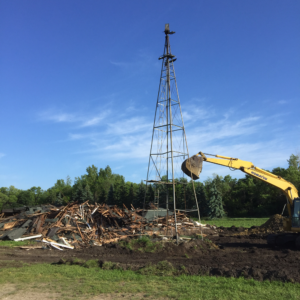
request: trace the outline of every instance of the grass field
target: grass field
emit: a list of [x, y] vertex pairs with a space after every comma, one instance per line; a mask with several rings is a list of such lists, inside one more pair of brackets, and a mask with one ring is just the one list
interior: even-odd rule
[[243, 226], [241, 227], [249, 228], [252, 226], [259, 226], [266, 222], [269, 219], [267, 218], [232, 218], [212, 219], [207, 219], [205, 218], [200, 221], [203, 223], [213, 225], [220, 227], [220, 226], [229, 227], [234, 226], [238, 227]]
[[111, 298], [97, 298], [100, 299], [246, 299], [300, 299], [300, 284], [285, 283], [277, 282], [259, 282], [252, 280], [230, 278], [199, 276], [164, 276], [142, 275], [132, 271], [110, 270], [104, 270], [97, 267], [89, 268], [78, 266], [39, 264], [29, 266], [25, 265], [20, 268], [14, 268], [6, 267], [0, 269], [0, 284], [3, 288], [8, 285], [17, 287], [17, 291], [25, 294], [33, 291], [37, 292], [57, 294], [59, 299], [83, 298], [88, 299], [100, 294], [105, 295], [110, 295]]
[[18, 246], [22, 246], [35, 245], [36, 243], [36, 242], [31, 240], [29, 241], [21, 241], [17, 242], [13, 241], [0, 241], [0, 246], [10, 247], [10, 248]]

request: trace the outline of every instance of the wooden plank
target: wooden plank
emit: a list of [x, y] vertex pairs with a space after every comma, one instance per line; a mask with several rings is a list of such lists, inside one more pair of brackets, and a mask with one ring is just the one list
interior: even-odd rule
[[45, 220], [47, 215], [43, 215], [45, 216], [41, 216], [36, 228], [36, 233], [42, 233], [43, 229], [43, 224], [44, 226]]
[[3, 229], [3, 230], [7, 230], [12, 228], [19, 222], [17, 221], [13, 222], [12, 222], [4, 224]]
[[82, 233], [77, 223], [77, 220], [76, 222], [77, 228], [81, 237], [83, 242], [85, 242], [85, 238], [84, 238]]

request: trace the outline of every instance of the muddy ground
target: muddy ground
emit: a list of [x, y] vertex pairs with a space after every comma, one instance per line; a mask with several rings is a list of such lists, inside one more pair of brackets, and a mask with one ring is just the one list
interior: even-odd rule
[[[208, 235], [204, 240], [198, 239], [190, 240], [186, 242], [181, 242], [178, 246], [174, 243], [170, 242], [164, 242], [163, 248], [155, 253], [144, 253], [137, 251], [130, 250], [117, 244], [111, 244], [100, 247], [94, 246], [86, 249], [68, 250], [63, 251], [36, 249], [26, 250], [15, 248], [0, 247], [0, 267], [11, 266], [21, 266], [20, 262], [31, 263], [57, 263], [62, 260], [71, 260], [75, 258], [86, 260], [97, 259], [101, 264], [108, 261], [117, 263], [124, 269], [138, 270], [150, 264], [156, 264], [161, 261], [168, 261], [176, 268], [192, 275], [203, 274], [216, 276], [253, 278], [260, 281], [265, 280], [277, 280], [285, 282], [300, 282], [300, 252], [293, 248], [270, 248], [267, 244], [266, 239], [266, 235], [261, 234], [237, 235], [243, 230], [236, 228], [221, 230], [223, 229], [219, 229], [217, 234]], [[15, 263], [8, 262], [13, 260]]]

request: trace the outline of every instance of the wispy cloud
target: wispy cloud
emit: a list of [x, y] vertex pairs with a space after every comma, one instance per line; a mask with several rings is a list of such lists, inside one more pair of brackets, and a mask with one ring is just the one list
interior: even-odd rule
[[227, 139], [237, 137], [245, 137], [250, 135], [256, 132], [260, 129], [265, 126], [263, 123], [257, 121], [261, 118], [257, 116], [254, 117], [243, 118], [239, 120], [231, 120], [226, 118], [216, 121], [207, 121], [203, 122], [204, 124], [196, 126], [193, 126], [193, 128], [188, 127], [187, 132], [190, 141], [197, 143], [207, 142], [220, 142], [219, 140], [223, 139]]
[[[202, 104], [188, 104], [183, 106], [183, 117], [185, 122], [190, 156], [200, 151], [234, 157], [253, 162], [257, 166], [270, 170], [276, 166], [286, 166], [286, 161], [293, 149], [287, 148], [287, 141], [288, 137], [281, 126], [275, 126], [282, 119], [275, 115], [265, 116], [257, 114], [249, 115], [240, 108], [230, 108], [220, 113], [205, 104], [205, 99]], [[121, 110], [116, 107], [113, 116], [110, 110], [98, 113], [86, 115], [78, 113], [60, 113], [56, 118], [54, 114], [47, 116], [48, 120], [61, 123], [74, 122], [75, 126], [70, 133], [66, 142], [76, 142], [73, 153], [89, 160], [106, 164], [115, 164], [116, 168], [121, 162], [123, 170], [132, 170], [132, 174], [138, 172], [146, 172], [151, 142], [153, 115], [144, 109]], [[201, 178], [205, 178], [215, 173], [225, 176], [229, 173], [229, 169], [216, 165], [206, 164]], [[238, 178], [244, 176], [242, 172], [236, 171], [230, 175]]]
[[76, 134], [70, 133], [69, 135], [69, 139], [72, 140], [80, 140], [86, 138], [86, 135], [82, 134]]
[[107, 110], [103, 112], [96, 116], [91, 118], [92, 119], [88, 119], [84, 121], [83, 121], [81, 126], [84, 127], [94, 126], [99, 124], [102, 121], [109, 116], [110, 112], [110, 110]]
[[0, 159], [5, 156], [7, 155], [3, 153], [0, 153]]
[[281, 100], [277, 102], [279, 104], [284, 105], [282, 104], [286, 104], [289, 102], [286, 100]]
[[[85, 150], [81, 148], [80, 152], [98, 158], [105, 157], [110, 160], [115, 160], [124, 159], [128, 161], [135, 161], [146, 160], [149, 155], [153, 123], [148, 116], [131, 117], [124, 114], [118, 114], [119, 120], [115, 122], [112, 120], [108, 119], [105, 126], [98, 133], [92, 132], [87, 134], [75, 133], [70, 134], [69, 138], [72, 140], [84, 140]], [[199, 111], [206, 116], [205, 121], [202, 117], [202, 123], [191, 121], [186, 128], [187, 136], [191, 155], [205, 148], [206, 151], [214, 151], [214, 148], [219, 153], [224, 152], [224, 149], [235, 149], [235, 153], [237, 152], [241, 153], [244, 148], [251, 149], [254, 151], [254, 144], [250, 147], [245, 143], [239, 140], [232, 140], [240, 137], [247, 138], [260, 130], [265, 126], [260, 120], [260, 116], [251, 116], [238, 119], [228, 118], [231, 114], [230, 109], [226, 115], [220, 118], [216, 117], [215, 113], [210, 113], [203, 109], [196, 110], [192, 105], [186, 111], [186, 116], [199, 115]]]
[[57, 123], [66, 122], [76, 122], [76, 116], [71, 114], [57, 112], [53, 112], [47, 111], [48, 112], [43, 112], [39, 114], [39, 119], [45, 121], [52, 121]]
[[86, 114], [81, 113], [81, 114], [77, 113], [75, 114], [58, 112], [54, 111], [49, 111], [43, 112], [39, 114], [39, 120], [42, 121], [51, 121], [57, 123], [73, 123], [80, 127], [90, 127], [98, 125], [110, 115], [110, 110], [108, 109], [106, 110], [105, 110], [100, 113], [94, 115]]
[[126, 67], [130, 66], [130, 63], [128, 62], [121, 62], [111, 61], [109, 62], [115, 66], [120, 67]]
[[214, 111], [211, 109], [209, 109], [201, 108], [196, 105], [189, 105], [191, 106], [187, 106], [183, 107], [182, 116], [183, 114], [183, 119], [186, 124], [188, 123], [197, 122], [200, 120], [204, 120], [210, 118], [214, 115]]
[[131, 69], [135, 72], [139, 72], [146, 67], [148, 70], [150, 65], [155, 66], [157, 66], [157, 58], [152, 55], [146, 53], [146, 50], [142, 51], [140, 51], [132, 61], [122, 61], [110, 60], [110, 63], [115, 66], [119, 68], [127, 69]]
[[108, 128], [106, 132], [107, 134], [114, 135], [126, 135], [140, 132], [148, 129], [152, 127], [154, 125], [148, 121], [145, 117], [131, 117], [133, 118], [124, 119], [116, 122], [112, 122], [108, 124]]
[[[122, 164], [132, 169], [134, 165], [135, 165], [142, 161], [146, 161], [149, 154], [150, 145], [151, 139], [151, 134], [144, 134], [139, 136], [133, 135], [128, 135], [121, 137], [113, 139], [104, 139], [100, 136], [94, 137], [90, 141], [88, 149], [82, 152], [98, 160], [103, 160], [104, 159], [111, 162], [118, 161], [122, 161]], [[146, 165], [142, 167], [146, 167]]]

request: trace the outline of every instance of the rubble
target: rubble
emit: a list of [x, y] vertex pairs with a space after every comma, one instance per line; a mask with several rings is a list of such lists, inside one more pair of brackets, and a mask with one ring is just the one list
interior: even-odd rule
[[[116, 242], [122, 239], [138, 235], [167, 235], [172, 236], [175, 232], [175, 228], [174, 217], [172, 212], [164, 216], [159, 216], [154, 219], [147, 219], [147, 211], [142, 209], [136, 209], [132, 206], [130, 210], [123, 204], [123, 209], [105, 204], [90, 204], [88, 200], [87, 202], [80, 204], [73, 202], [59, 208], [49, 205], [38, 207], [31, 207], [14, 214], [10, 211], [2, 212], [0, 220], [0, 240], [12, 240], [17, 241], [34, 239], [41, 242], [46, 246], [54, 248], [58, 250], [88, 247], [93, 245], [100, 246], [107, 243]], [[177, 212], [177, 224], [179, 233], [184, 234], [200, 233], [201, 229], [211, 229], [202, 224], [195, 222], [190, 219], [182, 212]]]

